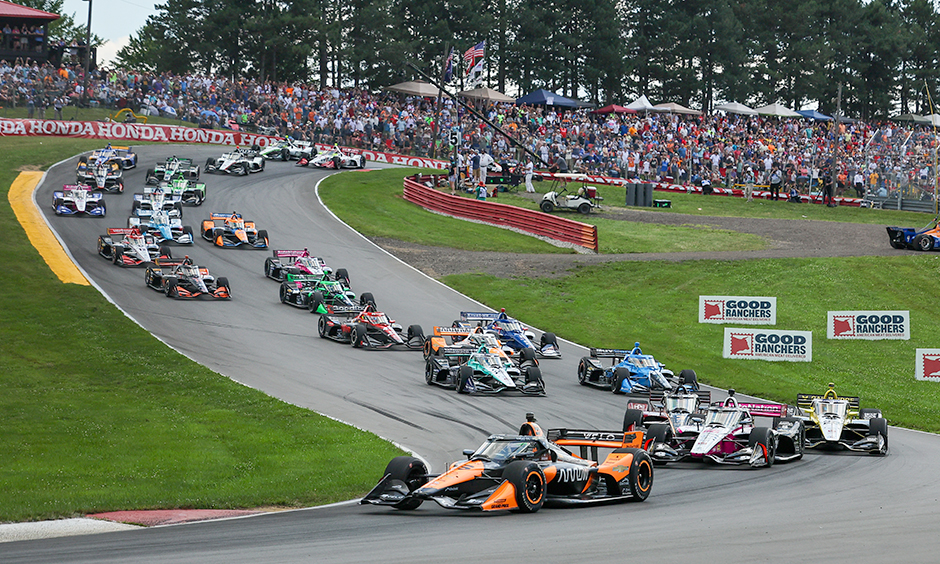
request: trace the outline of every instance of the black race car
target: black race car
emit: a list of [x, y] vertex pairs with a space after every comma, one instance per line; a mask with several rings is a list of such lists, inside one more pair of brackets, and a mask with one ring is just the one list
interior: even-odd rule
[[187, 256], [182, 260], [160, 259], [148, 264], [145, 273], [145, 282], [148, 287], [164, 292], [167, 297], [176, 298], [187, 298], [208, 297], [218, 299], [231, 299], [230, 286], [227, 278], [223, 277], [216, 278], [210, 274], [208, 268], [195, 265], [191, 258]]

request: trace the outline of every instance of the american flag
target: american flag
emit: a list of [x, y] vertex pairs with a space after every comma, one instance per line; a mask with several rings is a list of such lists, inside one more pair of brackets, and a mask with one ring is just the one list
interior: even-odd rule
[[484, 40], [473, 47], [467, 50], [464, 54], [464, 59], [467, 64], [468, 68], [473, 66], [473, 64], [477, 58], [484, 56], [485, 42]]

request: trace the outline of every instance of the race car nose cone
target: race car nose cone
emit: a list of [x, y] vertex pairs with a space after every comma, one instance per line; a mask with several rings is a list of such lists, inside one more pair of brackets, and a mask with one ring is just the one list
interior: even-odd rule
[[247, 234], [243, 231], [236, 231], [236, 235], [240, 241], [246, 242], [248, 241]]

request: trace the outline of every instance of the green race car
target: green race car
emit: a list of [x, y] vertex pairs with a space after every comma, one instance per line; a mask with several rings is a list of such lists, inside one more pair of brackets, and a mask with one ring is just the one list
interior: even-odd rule
[[341, 281], [330, 280], [327, 276], [320, 274], [316, 275], [295, 273], [287, 273], [285, 279], [281, 284], [279, 290], [279, 300], [283, 303], [307, 309], [312, 313], [317, 313], [321, 314], [330, 313], [333, 307], [353, 308], [375, 303], [372, 294], [368, 292], [363, 293], [357, 302], [355, 293], [345, 284]]

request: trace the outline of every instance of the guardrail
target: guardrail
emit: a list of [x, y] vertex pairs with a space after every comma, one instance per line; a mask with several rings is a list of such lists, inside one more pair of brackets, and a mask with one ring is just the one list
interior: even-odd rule
[[890, 197], [875, 196], [869, 195], [862, 202], [862, 207], [869, 207], [879, 209], [891, 210], [912, 211], [932, 214], [936, 212], [936, 205], [934, 201], [909, 198], [902, 198], [899, 200], [896, 193]]
[[446, 194], [429, 187], [426, 182], [435, 187], [442, 176], [416, 175], [403, 180], [403, 195], [405, 200], [430, 210], [462, 218], [474, 220], [494, 225], [513, 228], [529, 233], [563, 242], [570, 243], [598, 252], [598, 239], [596, 226], [590, 225], [541, 212], [504, 204], [482, 201]]

